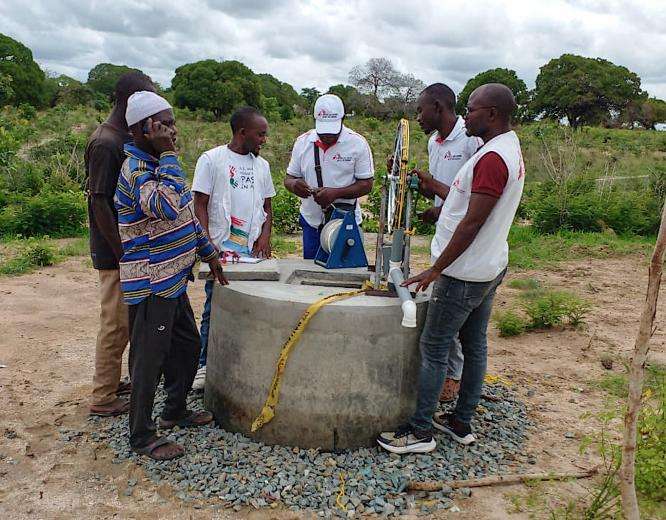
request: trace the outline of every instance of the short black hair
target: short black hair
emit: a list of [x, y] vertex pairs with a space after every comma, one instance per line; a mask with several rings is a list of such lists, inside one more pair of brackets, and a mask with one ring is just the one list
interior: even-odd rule
[[425, 88], [422, 92], [422, 94], [426, 94], [450, 110], [455, 112], [456, 96], [452, 89], [443, 83], [434, 83]]
[[247, 127], [252, 118], [257, 117], [264, 117], [260, 111], [253, 107], [249, 106], [245, 106], [235, 110], [231, 116], [230, 123], [232, 133], [235, 134], [243, 128]]
[[118, 104], [125, 105], [128, 99], [133, 93], [146, 90], [155, 92], [155, 87], [153, 81], [149, 76], [140, 71], [130, 71], [120, 76], [114, 88], [114, 99]]

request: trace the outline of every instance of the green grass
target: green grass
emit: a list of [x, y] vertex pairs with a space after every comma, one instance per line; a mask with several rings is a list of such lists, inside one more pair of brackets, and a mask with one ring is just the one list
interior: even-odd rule
[[[622, 399], [626, 399], [628, 395], [628, 387], [627, 366], [621, 373], [613, 372], [606, 374], [595, 382], [594, 386], [605, 391], [612, 396]], [[646, 365], [646, 371], [644, 383], [644, 390], [650, 390], [653, 394], [659, 389], [660, 385], [664, 385], [666, 381], [666, 367], [654, 363]]]
[[648, 254], [654, 246], [654, 238], [650, 237], [624, 236], [618, 236], [608, 233], [599, 233], [564, 231], [551, 235], [541, 235], [529, 226], [514, 225], [511, 229], [508, 240], [509, 244], [509, 265], [518, 269], [531, 269], [551, 267], [558, 262], [586, 258], [606, 258], [638, 253]]
[[279, 258], [283, 257], [289, 254], [294, 254], [298, 251], [299, 247], [299, 242], [295, 239], [294, 239], [279, 235], [273, 235], [271, 238], [271, 246], [273, 254]]
[[14, 276], [29, 273], [39, 268], [54, 265], [69, 257], [84, 256], [89, 254], [88, 237], [81, 237], [69, 240], [64, 243], [46, 237], [39, 239], [4, 238], [0, 243], [1, 248], [0, 255], [0, 275]]

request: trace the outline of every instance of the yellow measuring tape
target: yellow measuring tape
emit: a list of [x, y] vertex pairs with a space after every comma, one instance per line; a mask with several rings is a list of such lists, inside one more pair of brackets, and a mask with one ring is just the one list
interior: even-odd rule
[[289, 337], [282, 346], [276, 369], [273, 378], [266, 401], [259, 415], [252, 424], [251, 431], [255, 432], [266, 424], [271, 421], [275, 414], [275, 409], [278, 403], [281, 383], [283, 375], [289, 355], [301, 337], [305, 328], [314, 315], [324, 306], [331, 303], [364, 293], [371, 285], [366, 281], [362, 289], [334, 294], [324, 297], [310, 305], [303, 314], [295, 328], [292, 331]]

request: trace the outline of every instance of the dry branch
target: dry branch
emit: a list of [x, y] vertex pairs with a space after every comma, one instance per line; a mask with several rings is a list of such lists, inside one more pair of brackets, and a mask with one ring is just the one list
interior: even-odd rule
[[627, 409], [624, 420], [624, 430], [622, 450], [622, 462], [619, 474], [620, 478], [620, 488], [624, 515], [627, 520], [638, 520], [640, 516], [635, 487], [635, 457], [637, 437], [637, 420], [641, 405], [641, 398], [643, 386], [645, 365], [649, 348], [649, 341], [655, 330], [654, 323], [666, 246], [666, 204], [664, 204], [659, 232], [657, 238], [649, 270], [648, 285], [645, 303], [642, 311], [638, 333], [631, 362], [629, 376], [629, 389], [627, 403]]
[[452, 489], [501, 485], [551, 480], [558, 481], [572, 479], [588, 478], [594, 475], [598, 472], [598, 466], [588, 470], [580, 472], [546, 473], [537, 473], [515, 474], [499, 475], [467, 480], [447, 481], [410, 482], [407, 487], [408, 490], [417, 491], [438, 491], [442, 489], [446, 486]]

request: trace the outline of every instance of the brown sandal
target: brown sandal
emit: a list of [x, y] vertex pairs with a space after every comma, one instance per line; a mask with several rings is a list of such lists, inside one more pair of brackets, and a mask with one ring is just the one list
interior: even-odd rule
[[91, 405], [89, 412], [90, 416], [109, 417], [114, 417], [128, 412], [130, 406], [128, 400], [120, 398], [118, 398], [106, 405]]
[[161, 417], [159, 419], [159, 427], [165, 429], [169, 429], [178, 426], [183, 428], [196, 427], [202, 426], [210, 423], [213, 419], [212, 413], [207, 411], [198, 411], [198, 412], [187, 410], [182, 418], [174, 420], [168, 420]]
[[[158, 461], [171, 460], [180, 457], [184, 455], [184, 449], [179, 445], [171, 441], [165, 437], [157, 437], [145, 446], [140, 448], [134, 448], [133, 451], [141, 455], [143, 455]], [[170, 456], [160, 456], [154, 453], [160, 446], [168, 446], [177, 447], [178, 451], [174, 454]]]

